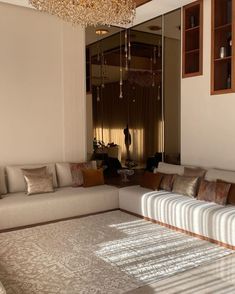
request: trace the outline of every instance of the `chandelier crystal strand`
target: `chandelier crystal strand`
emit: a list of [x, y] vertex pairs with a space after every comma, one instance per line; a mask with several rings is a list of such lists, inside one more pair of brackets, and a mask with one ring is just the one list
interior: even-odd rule
[[71, 0], [29, 0], [29, 4], [30, 4], [39, 11], [46, 12], [52, 15], [55, 15], [64, 20], [71, 23], [76, 24], [80, 24], [83, 26], [112, 25], [125, 25], [133, 23], [135, 17], [136, 11], [136, 5], [134, 0]]
[[122, 60], [122, 33], [120, 30], [120, 83], [119, 81], [120, 87], [120, 91], [119, 98], [122, 99], [123, 97], [123, 75]]

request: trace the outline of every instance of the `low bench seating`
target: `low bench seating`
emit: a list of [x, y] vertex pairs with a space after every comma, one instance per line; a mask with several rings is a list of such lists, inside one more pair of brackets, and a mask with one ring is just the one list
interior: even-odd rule
[[202, 237], [208, 240], [230, 248], [235, 250], [235, 206], [230, 205], [226, 206], [222, 206], [212, 203], [201, 201], [174, 193], [163, 191], [153, 191], [137, 186], [130, 186], [119, 190], [119, 206], [121, 210], [127, 211], [145, 218], [168, 226], [174, 228]]
[[59, 188], [53, 193], [41, 194], [28, 196], [23, 192], [13, 193], [5, 195], [0, 201], [0, 230], [4, 230], [19, 227], [42, 223], [57, 220], [73, 217], [96, 213], [120, 208], [119, 207], [118, 192], [118, 188], [105, 185], [87, 188], [80, 187], [78, 188], [69, 187]]
[[[6, 177], [3, 177], [3, 169], [0, 169], [0, 184], [1, 188], [0, 211], [0, 231], [53, 221], [63, 219], [97, 213], [117, 209], [119, 209], [119, 189], [113, 186], [104, 185], [86, 188], [80, 187], [72, 188], [72, 177], [69, 163], [57, 163], [57, 164], [14, 166], [6, 166]], [[33, 195], [29, 196], [25, 194], [25, 184], [21, 168], [33, 168], [46, 165], [50, 173], [52, 173], [55, 192], [51, 193]], [[5, 193], [8, 189], [9, 193]]]

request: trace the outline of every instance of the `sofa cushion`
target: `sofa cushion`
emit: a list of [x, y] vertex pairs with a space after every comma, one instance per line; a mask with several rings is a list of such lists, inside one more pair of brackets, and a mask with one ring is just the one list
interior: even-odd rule
[[159, 190], [161, 181], [163, 176], [163, 174], [159, 173], [154, 173], [146, 171], [143, 176], [142, 180], [141, 181], [141, 187], [146, 188], [153, 190]]
[[195, 197], [197, 192], [198, 182], [199, 178], [197, 177], [179, 176], [175, 176], [172, 192], [191, 197]]
[[172, 189], [174, 181], [175, 175], [173, 174], [162, 174], [162, 178], [161, 180], [160, 187], [158, 187], [162, 190], [168, 191], [172, 191]]
[[231, 185], [229, 191], [227, 199], [227, 204], [235, 205], [235, 184], [226, 182], [221, 180], [217, 180], [217, 183], [226, 183]]
[[198, 197], [197, 195], [198, 200], [210, 202], [215, 202], [216, 194], [216, 182], [212, 182], [204, 180], [202, 180], [200, 184], [198, 195]]
[[26, 169], [22, 169], [22, 172], [24, 176], [34, 175], [37, 176], [44, 176], [48, 174], [47, 167], [45, 166], [43, 167], [38, 168]]
[[6, 167], [6, 171], [7, 175], [9, 192], [11, 193], [22, 192], [26, 190], [24, 177], [23, 174], [22, 169], [32, 169], [41, 167], [46, 166], [49, 174], [50, 172], [53, 176], [53, 186], [56, 187], [58, 186], [57, 183], [55, 164], [39, 164], [37, 165], [26, 165], [8, 166]]
[[6, 194], [7, 192], [6, 180], [5, 169], [2, 167], [0, 167], [0, 195], [2, 194]]
[[198, 195], [198, 200], [206, 201], [208, 202], [212, 202], [216, 203], [220, 205], [226, 205], [228, 196], [231, 186], [231, 185], [232, 184], [221, 181], [211, 182], [204, 180], [202, 180], [200, 184]]
[[98, 169], [100, 170], [94, 169], [84, 169], [82, 170], [83, 180], [83, 187], [89, 187], [101, 185], [104, 185], [104, 180], [103, 169]]
[[205, 176], [205, 179], [209, 181], [223, 180], [224, 181], [231, 183], [235, 183], [235, 172], [233, 171], [229, 171], [217, 169], [211, 169], [209, 170], [208, 170]]
[[206, 170], [200, 168], [184, 167], [184, 176], [195, 177], [204, 178], [205, 174], [206, 174]]
[[119, 203], [118, 198], [119, 192], [118, 188], [104, 185], [95, 187], [88, 188], [78, 187], [80, 188], [67, 187], [58, 189], [55, 193], [42, 194], [38, 194], [31, 197], [27, 196], [24, 192], [4, 195], [0, 207], [0, 230], [12, 228], [45, 222], [83, 215], [90, 214], [113, 209], [119, 209]]
[[53, 183], [53, 178], [52, 174], [47, 174], [49, 175], [24, 175], [24, 176], [26, 183], [27, 191], [27, 195], [31, 195], [47, 193], [54, 192]]
[[232, 184], [225, 182], [221, 181], [217, 181], [216, 184], [216, 192], [215, 203], [216, 203], [220, 205], [226, 205], [230, 189]]
[[66, 162], [61, 162], [63, 163], [56, 163], [56, 170], [57, 174], [58, 182], [59, 187], [71, 187], [73, 182], [72, 177], [70, 166], [70, 163]]
[[[56, 169], [58, 181], [58, 186], [61, 187], [71, 187], [73, 184], [73, 182], [71, 170], [71, 163], [67, 162], [62, 162], [60, 163], [56, 163]], [[97, 166], [96, 161], [91, 161], [90, 164], [91, 167], [95, 169], [97, 168]]]
[[159, 172], [167, 174], [174, 174], [183, 175], [184, 173], [184, 166], [179, 165], [175, 165], [162, 162], [159, 162], [158, 168], [153, 171], [156, 172], [154, 173]]
[[229, 245], [235, 246], [235, 234], [231, 233], [234, 229], [235, 225], [235, 206], [223, 206], [210, 202], [199, 201], [194, 198], [189, 198], [189, 197], [164, 191], [153, 191], [136, 186], [132, 186], [130, 187], [122, 188], [119, 192], [119, 201], [121, 209], [156, 220], [163, 223], [203, 236], [222, 242]]

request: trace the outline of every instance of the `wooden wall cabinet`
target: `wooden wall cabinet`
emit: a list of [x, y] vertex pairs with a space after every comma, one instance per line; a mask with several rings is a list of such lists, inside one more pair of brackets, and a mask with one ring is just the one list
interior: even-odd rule
[[233, 42], [234, 38], [235, 8], [235, 0], [212, 0], [212, 24], [211, 47], [211, 94], [224, 94], [228, 93], [235, 92], [234, 57], [234, 49]]
[[199, 0], [183, 7], [183, 43], [182, 70], [182, 74], [183, 78], [191, 77], [195, 76], [202, 75], [203, 69], [203, 26], [203, 0]]

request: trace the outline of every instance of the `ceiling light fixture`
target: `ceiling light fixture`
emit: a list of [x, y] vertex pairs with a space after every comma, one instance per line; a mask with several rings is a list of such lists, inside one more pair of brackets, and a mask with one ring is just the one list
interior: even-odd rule
[[133, 23], [134, 18], [136, 13], [136, 5], [134, 0], [59, 0], [29, 0], [29, 4], [30, 4], [39, 11], [46, 12], [52, 15], [55, 15], [64, 20], [70, 22], [74, 24], [80, 24], [83, 26], [112, 25], [125, 25]]

